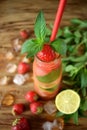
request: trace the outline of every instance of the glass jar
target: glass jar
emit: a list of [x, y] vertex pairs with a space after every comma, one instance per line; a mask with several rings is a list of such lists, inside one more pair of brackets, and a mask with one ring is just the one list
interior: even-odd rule
[[54, 97], [55, 97], [58, 92], [60, 88], [60, 85], [62, 77], [62, 66], [61, 57], [60, 55], [56, 55], [56, 57], [53, 61], [49, 62], [45, 62], [40, 60], [37, 56], [35, 56], [33, 64], [33, 70], [34, 84], [34, 88], [35, 90], [38, 94], [39, 95], [43, 98], [46, 99], [50, 99]]

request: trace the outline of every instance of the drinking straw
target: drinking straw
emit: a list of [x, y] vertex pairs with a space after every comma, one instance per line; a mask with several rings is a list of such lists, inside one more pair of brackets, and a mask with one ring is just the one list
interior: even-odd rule
[[58, 9], [57, 10], [56, 19], [55, 17], [54, 25], [50, 39], [50, 42], [54, 41], [56, 37], [56, 35], [58, 31], [58, 30], [61, 20], [65, 6], [67, 0], [60, 0]]

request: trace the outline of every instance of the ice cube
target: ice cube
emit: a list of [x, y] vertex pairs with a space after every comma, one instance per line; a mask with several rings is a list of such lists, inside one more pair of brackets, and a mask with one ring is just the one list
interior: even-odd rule
[[48, 121], [46, 121], [42, 126], [43, 129], [46, 130], [52, 130], [52, 123]]
[[8, 60], [12, 60], [14, 58], [14, 54], [10, 51], [6, 53], [6, 59]]
[[17, 69], [17, 65], [13, 63], [8, 63], [6, 67], [7, 71], [7, 72], [12, 73], [14, 73]]
[[0, 85], [4, 85], [8, 84], [8, 83], [10, 79], [9, 77], [5, 76], [4, 76], [0, 78]]
[[19, 86], [24, 84], [26, 80], [24, 76], [25, 75], [20, 74], [16, 74], [14, 78], [13, 77], [13, 82], [18, 85], [19, 85]]
[[54, 102], [53, 101], [49, 101], [45, 103], [44, 106], [44, 110], [50, 115], [57, 111], [57, 109]]
[[20, 39], [18, 38], [14, 40], [13, 49], [17, 52], [19, 52], [21, 49]]
[[42, 126], [43, 129], [46, 130], [63, 130], [63, 126], [62, 122], [58, 122], [56, 118], [54, 121], [53, 119], [53, 122], [46, 121]]
[[25, 76], [24, 77], [26, 81], [29, 80], [30, 75], [31, 74], [27, 73], [23, 75]]

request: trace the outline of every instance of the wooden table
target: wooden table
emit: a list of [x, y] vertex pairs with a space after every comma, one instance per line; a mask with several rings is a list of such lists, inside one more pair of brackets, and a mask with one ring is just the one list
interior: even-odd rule
[[[36, 0], [38, 1], [32, 0], [11, 0], [13, 1], [7, 0], [0, 0], [0, 77], [6, 76], [10, 76], [12, 79], [16, 72], [12, 74], [7, 73], [6, 69], [6, 65], [10, 62], [11, 63], [16, 63], [18, 66], [18, 64], [22, 57], [19, 52], [15, 54], [15, 58], [12, 60], [11, 61], [7, 60], [5, 56], [8, 51], [12, 51], [13, 39], [19, 37], [19, 33], [21, 29], [24, 29], [33, 30], [35, 19], [37, 15], [38, 12], [42, 9], [44, 12], [46, 19], [47, 24], [53, 23], [55, 16], [57, 8], [58, 2], [57, 0]], [[62, 20], [61, 25], [68, 25], [70, 21], [70, 19], [75, 18], [87, 19], [87, 0], [66, 0], [68, 1], [66, 7]], [[1, 105], [2, 97], [9, 93], [14, 95], [15, 97], [15, 102], [17, 103], [19, 102], [26, 103], [25, 98], [24, 100], [24, 95], [28, 90], [32, 90], [33, 88], [33, 80], [30, 78], [29, 82], [26, 82], [24, 85], [20, 86], [15, 85], [12, 81], [8, 84], [4, 86], [2, 85], [0, 85], [0, 103]], [[7, 107], [0, 105], [0, 125], [0, 130], [10, 130], [11, 128], [11, 124], [12, 122], [16, 117], [13, 116], [11, 112], [12, 106]], [[42, 130], [42, 125], [44, 121], [44, 117], [46, 117], [46, 114], [44, 113], [39, 116], [35, 116], [31, 114], [31, 113], [28, 108], [21, 116], [24, 116], [30, 119], [32, 130]], [[66, 124], [65, 125], [64, 130], [83, 130], [81, 129], [87, 130], [87, 123], [86, 125], [87, 119], [82, 118], [80, 119], [79, 120], [79, 125], [77, 126], [72, 123]], [[32, 72], [30, 72], [30, 75], [32, 75]]]

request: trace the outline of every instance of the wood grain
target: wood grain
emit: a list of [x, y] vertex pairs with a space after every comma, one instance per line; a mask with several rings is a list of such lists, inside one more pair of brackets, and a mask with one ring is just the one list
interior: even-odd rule
[[[5, 55], [9, 50], [12, 51], [13, 38], [14, 39], [18, 37], [19, 37], [19, 33], [21, 29], [27, 29], [32, 31], [34, 27], [35, 17], [36, 19], [37, 13], [41, 10], [43, 10], [45, 15], [47, 24], [53, 23], [51, 24], [53, 24], [55, 17], [58, 4], [59, 1], [55, 0], [36, 0], [38, 1], [32, 0], [20, 0], [22, 1], [14, 0], [0, 0], [0, 77], [5, 76], [10, 76], [12, 79], [15, 74], [10, 74], [6, 72], [6, 65], [9, 63], [9, 61], [6, 60]], [[70, 24], [70, 20], [73, 18], [80, 18], [84, 20], [87, 19], [87, 0], [67, 0], [67, 3], [60, 26], [65, 26]], [[22, 102], [26, 104], [26, 102], [24, 98], [25, 93], [29, 90], [32, 90], [33, 88], [33, 81], [31, 78], [28, 83], [27, 81], [24, 85], [20, 86], [18, 86], [12, 83], [12, 82], [7, 85], [3, 86], [0, 86], [0, 103], [1, 105], [2, 98], [5, 94], [9, 93], [14, 95], [15, 97], [15, 103]], [[12, 122], [15, 118], [11, 113], [12, 106], [8, 107], [5, 107], [0, 105], [0, 130], [10, 130], [11, 128], [11, 124]], [[32, 130], [42, 130], [42, 123], [46, 121], [46, 117], [45, 113], [39, 116], [33, 116], [30, 112], [28, 108], [22, 115], [23, 116], [27, 117], [29, 120], [30, 121]], [[82, 118], [80, 119], [79, 120], [79, 125], [77, 126], [75, 125], [71, 122], [67, 124], [65, 124], [64, 130], [87, 130], [87, 123], [86, 125], [87, 119]], [[21, 61], [21, 57], [20, 52], [16, 54], [14, 59], [11, 61], [10, 62], [15, 63], [18, 65], [19, 61]], [[32, 79], [32, 72], [30, 72], [31, 77]]]

